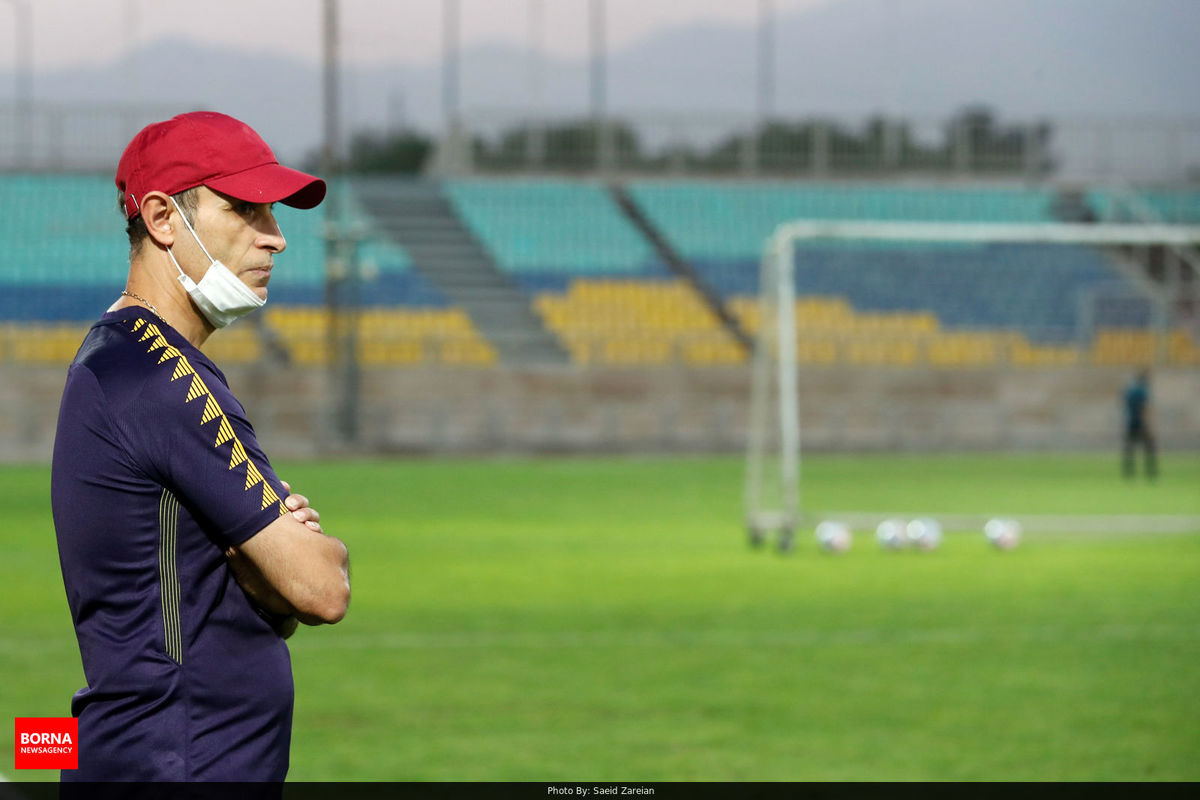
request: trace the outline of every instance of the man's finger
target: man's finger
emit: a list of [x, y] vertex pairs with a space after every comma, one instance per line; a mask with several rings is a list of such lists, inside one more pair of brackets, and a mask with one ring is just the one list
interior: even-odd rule
[[303, 507], [292, 512], [293, 517], [299, 521], [303, 522], [314, 521], [319, 521], [321, 515], [316, 510], [310, 507]]

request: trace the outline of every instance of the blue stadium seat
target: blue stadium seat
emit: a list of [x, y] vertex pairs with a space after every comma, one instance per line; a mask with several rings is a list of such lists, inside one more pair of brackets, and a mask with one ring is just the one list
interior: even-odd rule
[[[799, 244], [796, 266], [799, 294], [845, 298], [860, 312], [934, 312], [946, 329], [1018, 329], [1035, 342], [1067, 342], [1076, 334], [1077, 292], [1088, 286], [1122, 279], [1099, 252], [1077, 247], [981, 246], [935, 244], [844, 243]], [[630, 186], [634, 199], [713, 290], [726, 300], [757, 295], [762, 244], [779, 224], [793, 219], [1035, 223], [1053, 221], [1054, 191], [1040, 188], [918, 187], [760, 183], [642, 181]]]

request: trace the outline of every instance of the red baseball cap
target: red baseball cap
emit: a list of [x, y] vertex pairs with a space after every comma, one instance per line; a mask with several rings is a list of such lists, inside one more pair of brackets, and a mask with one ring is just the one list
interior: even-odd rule
[[129, 220], [139, 215], [141, 199], [150, 191], [159, 191], [172, 195], [200, 185], [247, 202], [264, 203], [280, 202], [296, 208], [313, 208], [324, 199], [327, 187], [323, 180], [279, 164], [273, 152], [256, 132], [246, 124], [225, 114], [200, 111], [182, 114], [165, 121], [148, 125], [137, 134], [126, 148], [118, 164], [115, 183], [124, 196], [124, 211]]

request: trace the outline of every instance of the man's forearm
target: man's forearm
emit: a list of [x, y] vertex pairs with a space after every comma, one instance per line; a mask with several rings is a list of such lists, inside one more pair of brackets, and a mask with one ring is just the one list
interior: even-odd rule
[[269, 584], [257, 566], [235, 547], [230, 547], [226, 552], [227, 560], [235, 579], [252, 602], [258, 609], [275, 618], [294, 617], [296, 610], [274, 587]]

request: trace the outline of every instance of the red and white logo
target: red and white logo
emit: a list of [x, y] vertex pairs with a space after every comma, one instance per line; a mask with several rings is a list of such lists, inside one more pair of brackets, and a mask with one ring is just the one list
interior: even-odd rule
[[78, 769], [78, 719], [73, 717], [61, 718], [15, 718], [14, 749], [14, 769]]

